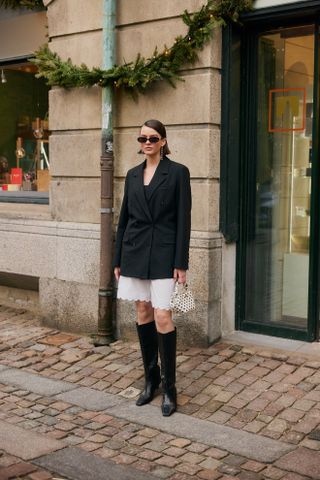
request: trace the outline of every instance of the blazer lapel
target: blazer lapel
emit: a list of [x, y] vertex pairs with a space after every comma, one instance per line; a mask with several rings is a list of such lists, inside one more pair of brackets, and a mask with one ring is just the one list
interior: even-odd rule
[[169, 167], [169, 161], [167, 157], [164, 157], [160, 162], [150, 183], [149, 192], [149, 199], [151, 199], [154, 193], [160, 185], [164, 183], [167, 178]]
[[145, 197], [144, 186], [144, 171], [146, 160], [139, 165], [139, 166], [134, 174], [136, 178], [136, 185], [138, 196], [139, 201], [146, 215], [149, 219], [151, 221], [152, 221], [152, 217]]

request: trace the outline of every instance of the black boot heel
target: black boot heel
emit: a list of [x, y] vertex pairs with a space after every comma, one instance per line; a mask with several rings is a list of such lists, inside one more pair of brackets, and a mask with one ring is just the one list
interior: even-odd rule
[[[151, 402], [154, 397], [154, 394], [159, 387], [160, 385], [160, 380], [157, 384], [149, 382], [147, 382], [143, 391], [137, 400], [136, 403], [137, 406], [142, 406], [146, 404]], [[160, 377], [160, 369], [159, 371], [159, 379]]]

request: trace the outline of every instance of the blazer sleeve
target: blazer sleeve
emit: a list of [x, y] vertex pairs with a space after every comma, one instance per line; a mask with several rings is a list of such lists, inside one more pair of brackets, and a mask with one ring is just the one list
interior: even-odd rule
[[183, 166], [179, 172], [176, 197], [177, 217], [176, 240], [176, 247], [174, 263], [174, 268], [185, 270], [187, 270], [189, 266], [189, 248], [191, 228], [191, 210], [192, 204], [190, 180], [190, 174], [187, 167]]
[[128, 221], [129, 216], [128, 211], [128, 173], [125, 180], [124, 194], [121, 207], [119, 218], [117, 231], [115, 245], [113, 260], [112, 264], [113, 268], [120, 267], [122, 245], [123, 237]]

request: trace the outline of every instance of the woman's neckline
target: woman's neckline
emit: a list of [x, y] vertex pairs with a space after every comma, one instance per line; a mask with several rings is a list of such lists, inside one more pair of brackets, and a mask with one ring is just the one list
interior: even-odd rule
[[[161, 159], [160, 159], [152, 177], [151, 178], [151, 179], [148, 184], [144, 184], [144, 181], [143, 183], [144, 187], [150, 186], [150, 185], [152, 182], [156, 174], [161, 161]], [[147, 165], [147, 161], [145, 159], [145, 165], [143, 170], [145, 169]], [[144, 170], [143, 172], [143, 182], [144, 180]]]

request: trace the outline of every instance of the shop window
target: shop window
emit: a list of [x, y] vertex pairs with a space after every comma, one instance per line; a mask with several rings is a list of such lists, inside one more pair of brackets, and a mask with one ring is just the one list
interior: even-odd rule
[[36, 78], [37, 68], [25, 59], [18, 62], [11, 61], [0, 65], [0, 202], [39, 203], [48, 203], [48, 196], [50, 176], [49, 141], [48, 102], [48, 87], [43, 79]]

